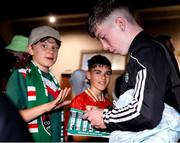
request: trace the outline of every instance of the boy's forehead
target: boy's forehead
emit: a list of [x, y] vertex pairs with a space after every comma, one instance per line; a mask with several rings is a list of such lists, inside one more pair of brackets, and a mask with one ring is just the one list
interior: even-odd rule
[[37, 42], [44, 43], [52, 43], [52, 44], [56, 43], [57, 45], [56, 39], [52, 37], [47, 37], [43, 38]]
[[111, 69], [111, 67], [107, 65], [99, 64], [93, 64], [95, 65], [91, 68], [96, 69], [101, 69], [106, 68], [107, 69]]
[[51, 43], [55, 43], [56, 42], [55, 38], [49, 37], [48, 37], [46, 41], [50, 42]]
[[107, 31], [105, 31], [108, 27], [108, 23], [106, 22], [101, 22], [103, 23], [96, 24], [94, 29], [95, 37], [99, 38], [101, 34], [105, 34], [103, 33]]

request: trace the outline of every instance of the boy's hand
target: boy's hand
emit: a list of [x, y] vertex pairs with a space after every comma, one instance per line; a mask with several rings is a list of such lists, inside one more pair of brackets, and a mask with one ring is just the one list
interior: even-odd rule
[[50, 111], [54, 109], [57, 109], [63, 106], [70, 104], [71, 100], [68, 100], [64, 101], [67, 96], [69, 93], [71, 89], [72, 88], [64, 88], [66, 89], [61, 89], [59, 95], [58, 96], [55, 100], [48, 103], [47, 102], [48, 106], [47, 110], [48, 109], [47, 111]]
[[86, 111], [84, 115], [83, 114], [83, 119], [86, 119], [90, 121], [92, 126], [94, 126], [96, 128], [105, 129], [106, 127], [106, 126], [103, 120], [103, 109], [91, 109], [93, 110]]
[[97, 109], [97, 107], [95, 106], [87, 105], [86, 108], [87, 111], [94, 110], [92, 109]]

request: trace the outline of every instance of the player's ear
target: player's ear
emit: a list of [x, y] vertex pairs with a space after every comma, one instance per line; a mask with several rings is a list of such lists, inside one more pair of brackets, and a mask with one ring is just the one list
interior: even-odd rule
[[35, 54], [34, 53], [33, 48], [30, 44], [27, 48], [28, 53], [31, 55]]
[[119, 16], [117, 18], [116, 16], [115, 22], [120, 28], [122, 31], [125, 31], [126, 23], [124, 18]]
[[90, 71], [87, 71], [86, 73], [86, 77], [89, 81], [91, 78]]

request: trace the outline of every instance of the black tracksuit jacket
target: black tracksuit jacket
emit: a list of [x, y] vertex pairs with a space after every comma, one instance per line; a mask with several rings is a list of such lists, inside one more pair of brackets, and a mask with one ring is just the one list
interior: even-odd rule
[[113, 106], [109, 108], [104, 110], [103, 114], [103, 118], [106, 125], [109, 131], [119, 130], [130, 131], [140, 131], [146, 129], [151, 129], [155, 127], [161, 120], [164, 107], [164, 102], [165, 102], [172, 106], [176, 107], [176, 100], [172, 94], [170, 76], [170, 68], [167, 61], [164, 51], [160, 45], [154, 41], [154, 38], [142, 31], [135, 37], [129, 49], [130, 57], [129, 61], [127, 65], [125, 74], [124, 75], [124, 79], [121, 86], [121, 94], [125, 93], [127, 90], [134, 89], [134, 97], [132, 102], [127, 106], [123, 108], [118, 109], [117, 107]]

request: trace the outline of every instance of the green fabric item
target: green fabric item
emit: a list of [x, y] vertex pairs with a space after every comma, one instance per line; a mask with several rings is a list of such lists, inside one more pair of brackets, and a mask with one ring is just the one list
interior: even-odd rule
[[[27, 107], [27, 88], [25, 79], [21, 73], [20, 74], [17, 68], [16, 70], [14, 70], [8, 81], [6, 88], [6, 94], [13, 102], [19, 110], [22, 109], [28, 108]], [[14, 85], [19, 85], [17, 86]]]
[[[48, 96], [46, 96], [44, 87], [40, 72], [38, 71], [39, 69], [34, 64], [30, 62], [27, 66], [27, 68], [22, 70], [26, 70], [26, 73], [24, 77], [22, 73], [21, 74], [19, 69], [14, 71], [11, 76], [8, 82], [7, 87], [7, 94], [12, 100], [19, 110], [22, 109], [26, 109], [32, 107], [49, 102], [50, 101], [54, 100], [54, 97], [49, 93], [48, 92]], [[62, 133], [63, 131], [63, 109], [59, 109], [50, 113], [50, 128], [47, 130], [49, 131], [51, 135], [48, 135], [43, 126], [43, 123], [41, 122], [42, 116], [38, 118], [38, 125], [39, 133], [32, 133], [35, 142], [57, 142], [64, 141], [64, 137]], [[28, 97], [27, 92], [28, 94], [27, 87], [31, 85], [35, 87], [36, 89], [36, 101], [28, 101]], [[50, 81], [52, 81], [55, 83], [56, 87], [60, 89], [59, 84], [54, 82], [53, 78], [50, 73], [45, 73], [41, 71], [43, 77], [44, 77]], [[49, 115], [49, 114], [45, 114], [48, 115]]]
[[11, 41], [11, 43], [6, 47], [5, 48], [5, 49], [17, 52], [27, 52], [28, 38], [24, 36], [20, 35], [15, 35]]
[[[49, 96], [49, 99], [46, 95], [44, 85], [41, 76], [40, 72], [41, 73], [42, 73], [38, 68], [38, 67], [34, 65], [34, 64], [30, 62], [27, 66], [30, 70], [27, 71], [26, 79], [27, 83], [27, 86], [35, 86], [36, 92], [36, 101], [29, 101], [28, 104], [28, 108], [29, 108], [46, 103], [50, 101], [54, 100], [52, 96]], [[38, 118], [38, 125], [39, 133], [34, 133], [33, 136], [35, 139], [35, 141], [56, 141], [56, 142], [60, 141], [61, 121], [61, 113], [56, 111], [57, 112], [52, 112], [50, 117], [51, 123], [50, 132], [51, 136], [46, 133], [48, 131], [45, 131], [43, 125], [42, 120], [42, 116]], [[53, 81], [53, 79], [49, 73], [49, 78], [51, 77], [51, 81]], [[58, 88], [59, 86], [59, 85], [55, 83]], [[45, 75], [45, 73], [41, 75]]]
[[[34, 64], [31, 63], [26, 66], [31, 70], [29, 70], [27, 71], [26, 80], [27, 84], [27, 88], [29, 86], [34, 86], [36, 91], [36, 100], [34, 101], [28, 101], [28, 108], [31, 108], [48, 102], [48, 97], [46, 97], [43, 83], [39, 72], [38, 73], [38, 68], [32, 65]], [[39, 133], [33, 133], [33, 137], [35, 140], [36, 141], [50, 141], [50, 136], [44, 131], [41, 120], [41, 115], [38, 119], [38, 127]]]

